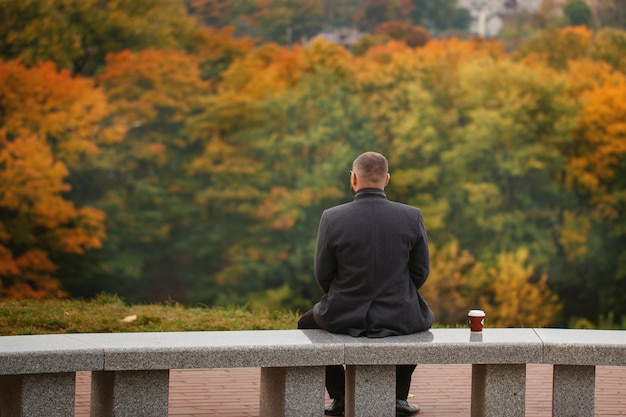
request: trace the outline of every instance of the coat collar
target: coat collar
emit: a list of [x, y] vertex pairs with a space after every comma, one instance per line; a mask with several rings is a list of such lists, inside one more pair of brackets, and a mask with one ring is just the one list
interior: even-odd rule
[[364, 188], [357, 191], [354, 197], [355, 201], [357, 199], [368, 197], [377, 197], [386, 198], [386, 194], [385, 194], [384, 190], [376, 188]]

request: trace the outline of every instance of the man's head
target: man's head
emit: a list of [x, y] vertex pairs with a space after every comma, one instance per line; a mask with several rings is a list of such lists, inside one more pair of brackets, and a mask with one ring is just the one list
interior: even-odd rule
[[353, 194], [359, 190], [365, 188], [375, 188], [384, 189], [388, 184], [390, 177], [388, 170], [388, 162], [384, 156], [375, 152], [366, 152], [357, 157], [354, 161], [352, 167], [352, 171], [350, 179], [350, 187]]

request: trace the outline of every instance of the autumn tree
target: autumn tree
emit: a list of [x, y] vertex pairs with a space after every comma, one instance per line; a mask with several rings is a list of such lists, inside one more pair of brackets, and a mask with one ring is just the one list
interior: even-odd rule
[[246, 37], [237, 40], [233, 36], [234, 26], [227, 26], [220, 28], [204, 27], [194, 32], [193, 39], [189, 47], [190, 53], [196, 57], [200, 66], [202, 78], [210, 81], [215, 85], [221, 80], [221, 76], [235, 60], [243, 58], [251, 51], [255, 44], [253, 39]]
[[108, 236], [101, 251], [89, 260], [99, 267], [90, 277], [73, 277], [72, 288], [75, 293], [86, 296], [91, 294], [99, 284], [101, 290], [116, 291], [132, 300], [152, 300], [170, 297], [185, 302], [191, 281], [206, 264], [199, 265], [201, 256], [209, 254], [204, 261], [211, 260], [210, 220], [195, 202], [195, 192], [201, 186], [187, 173], [188, 165], [193, 156], [202, 149], [198, 143], [190, 142], [183, 132], [187, 119], [200, 110], [200, 100], [208, 91], [208, 83], [202, 80], [197, 60], [188, 54], [147, 50], [140, 53], [124, 52], [108, 55], [106, 70], [97, 77], [98, 84], [102, 85], [110, 103], [110, 119], [122, 121], [127, 128], [123, 139], [102, 148], [98, 158], [82, 165], [81, 175], [69, 178], [74, 186], [73, 198], [102, 209], [107, 215], [106, 224]]
[[591, 45], [592, 32], [587, 28], [583, 26], [577, 27], [568, 27], [561, 29], [554, 27], [549, 28], [541, 32], [534, 38], [525, 43], [514, 53], [514, 57], [521, 59], [526, 58], [542, 60], [552, 67], [560, 70], [566, 69], [569, 61], [587, 57], [589, 53]]
[[106, 54], [127, 49], [138, 50], [148, 48], [168, 49], [183, 48], [196, 24], [188, 15], [183, 0], [120, 0], [103, 2], [98, 0], [30, 0], [18, 1], [2, 0], [0, 4], [0, 57], [7, 59], [19, 58], [25, 65], [30, 66], [38, 62], [49, 61], [56, 63], [59, 68], [70, 69], [73, 74], [92, 75], [103, 65]]
[[[588, 309], [596, 313], [611, 312], [618, 318], [626, 314], [622, 304], [626, 296], [622, 285], [626, 272], [621, 261], [625, 256], [624, 247], [626, 235], [623, 231], [623, 220], [626, 207], [623, 198], [626, 173], [624, 165], [626, 158], [626, 132], [623, 121], [626, 116], [626, 78], [623, 73], [613, 71], [604, 63], [581, 63], [572, 68], [571, 75], [573, 91], [581, 106], [573, 132], [573, 141], [568, 149], [569, 177], [570, 183], [585, 200], [586, 204], [575, 213], [573, 231], [587, 230], [586, 238], [578, 244], [581, 251], [575, 264], [581, 266], [572, 270], [581, 271], [583, 267], [594, 274], [594, 281], [583, 284], [594, 289], [581, 297]], [[576, 291], [566, 282], [562, 283], [562, 291], [569, 293]], [[586, 279], [578, 274], [572, 282], [582, 282]], [[577, 236], [569, 235], [568, 244], [572, 244]]]
[[306, 48], [296, 48], [290, 52], [268, 46], [258, 49], [245, 60], [238, 62], [225, 73], [217, 96], [205, 113], [197, 119], [194, 131], [206, 144], [206, 150], [194, 166], [208, 178], [206, 190], [201, 194], [206, 205], [232, 221], [226, 263], [217, 276], [218, 288], [208, 289], [220, 294], [211, 296], [218, 302], [230, 299], [239, 302], [272, 296], [280, 296], [285, 307], [305, 308], [320, 294], [311, 274], [311, 265], [318, 219], [323, 208], [347, 197], [346, 173], [360, 146], [373, 143], [372, 138], [362, 127], [366, 116], [356, 99], [348, 53], [342, 47], [320, 41]]
[[456, 132], [452, 149], [445, 154], [444, 163], [455, 163], [450, 173], [455, 177], [454, 194], [450, 195], [449, 202], [455, 207], [463, 207], [462, 212], [450, 211], [451, 217], [445, 222], [464, 247], [471, 245], [475, 247], [474, 255], [481, 259], [504, 251], [513, 252], [522, 246], [530, 249], [536, 266], [548, 266], [551, 255], [555, 253], [555, 237], [551, 234], [556, 221], [550, 214], [576, 204], [575, 197], [562, 188], [565, 163], [561, 153], [569, 138], [569, 129], [572, 125], [575, 106], [565, 96], [566, 89], [565, 78], [547, 68], [530, 68], [505, 60], [498, 62], [484, 60], [471, 63], [460, 69], [463, 102], [461, 107], [463, 123]]
[[[357, 81], [371, 121], [370, 128], [377, 138], [377, 149], [387, 155], [393, 168], [392, 179], [387, 191], [391, 197], [400, 201], [420, 207], [428, 220], [429, 230], [440, 231], [447, 230], [446, 213], [451, 210], [449, 188], [440, 185], [449, 183], [453, 170], [443, 162], [443, 157], [452, 145], [451, 133], [459, 125], [459, 108], [462, 95], [458, 72], [459, 67], [465, 62], [482, 57], [498, 56], [499, 52], [488, 43], [465, 42], [452, 39], [443, 41], [435, 40], [416, 50], [399, 43], [393, 43], [373, 48], [355, 62]], [[450, 235], [435, 233], [433, 237], [441, 247], [449, 241]]]
[[438, 323], [446, 325], [463, 324], [467, 319], [468, 310], [481, 305], [479, 297], [484, 292], [483, 283], [484, 276], [482, 264], [473, 257], [468, 250], [460, 249], [458, 241], [453, 241], [440, 248], [431, 245], [430, 249], [431, 261], [431, 268], [428, 280], [419, 291], [434, 312]]
[[605, 28], [594, 32], [593, 47], [591, 50], [591, 58], [597, 61], [608, 63], [612, 68], [626, 74], [626, 31], [609, 28]]
[[486, 313], [489, 318], [489, 326], [498, 327], [544, 327], [554, 323], [560, 311], [560, 306], [557, 296], [551, 292], [547, 284], [547, 275], [543, 274], [536, 280], [534, 267], [527, 265], [529, 254], [527, 250], [521, 248], [513, 253], [498, 253], [496, 265], [487, 269], [485, 283], [489, 284], [484, 286], [485, 291], [481, 298], [479, 305], [483, 306]]
[[568, 0], [565, 5], [563, 9], [564, 14], [568, 17], [569, 23], [573, 26], [578, 26], [583, 25], [589, 27], [591, 26], [593, 14], [591, 9], [584, 0]]
[[378, 34], [385, 35], [392, 39], [405, 42], [409, 47], [416, 47], [425, 45], [429, 39], [428, 31], [422, 27], [412, 25], [412, 24], [400, 21], [389, 21], [391, 22], [386, 22], [377, 27], [374, 34]]
[[[0, 63], [0, 195], [0, 258], [1, 296], [18, 298], [27, 297], [43, 298], [64, 295], [57, 273], [59, 257], [70, 255], [70, 261], [90, 249], [99, 248], [105, 235], [103, 224], [104, 212], [87, 206], [79, 208], [66, 197], [71, 188], [67, 181], [68, 168], [76, 165], [78, 161], [97, 152], [99, 144], [116, 138], [115, 132], [99, 128], [98, 124], [106, 115], [106, 101], [101, 91], [93, 87], [93, 81], [71, 77], [67, 71], [57, 72], [52, 64], [42, 64], [29, 70], [16, 61]], [[96, 140], [98, 132], [103, 135]]]
[[460, 250], [458, 242], [453, 241], [440, 249], [431, 246], [431, 274], [428, 281], [420, 291], [434, 311], [439, 323], [451, 325], [464, 323], [467, 319], [467, 310], [479, 307], [487, 312], [490, 327], [508, 327], [527, 326], [543, 327], [555, 323], [561, 311], [561, 305], [557, 295], [552, 292], [547, 284], [547, 275], [543, 274], [537, 279], [534, 267], [528, 264], [529, 251], [523, 248], [518, 249], [515, 253], [501, 253], [497, 255], [495, 264], [490, 264], [478, 261], [466, 250]]

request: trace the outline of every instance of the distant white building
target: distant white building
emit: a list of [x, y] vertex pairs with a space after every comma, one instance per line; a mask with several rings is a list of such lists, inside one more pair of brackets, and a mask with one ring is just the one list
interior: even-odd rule
[[545, 0], [457, 0], [457, 6], [468, 9], [472, 18], [469, 30], [471, 34], [476, 34], [488, 38], [498, 36], [504, 22], [504, 18], [508, 15], [513, 15], [519, 13], [536, 13], [541, 7]]

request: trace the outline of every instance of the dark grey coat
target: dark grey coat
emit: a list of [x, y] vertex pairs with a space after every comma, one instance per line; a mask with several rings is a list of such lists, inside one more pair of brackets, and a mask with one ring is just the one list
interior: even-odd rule
[[379, 189], [362, 189], [356, 193], [354, 201], [328, 209], [321, 217], [318, 233], [314, 267], [315, 278], [325, 293], [313, 309], [316, 322], [323, 328], [331, 332], [349, 334], [353, 336], [383, 337], [395, 335], [409, 334], [429, 329], [434, 322], [434, 315], [418, 291], [427, 279], [429, 272], [429, 256], [427, 236], [421, 211], [417, 208], [387, 200], [384, 191]]

